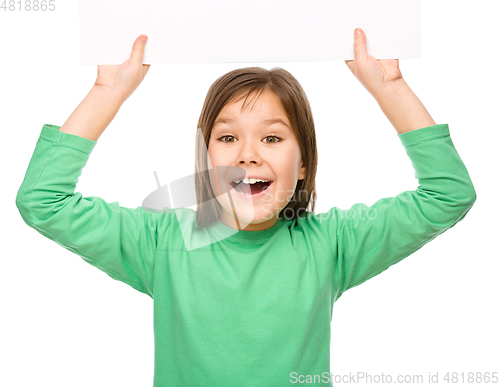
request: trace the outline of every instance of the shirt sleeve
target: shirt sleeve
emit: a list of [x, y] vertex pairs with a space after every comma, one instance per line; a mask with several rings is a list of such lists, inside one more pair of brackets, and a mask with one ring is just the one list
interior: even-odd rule
[[452, 142], [447, 124], [440, 124], [415, 130], [398, 135], [412, 163], [419, 184], [416, 190], [403, 192], [394, 197], [382, 198], [369, 207], [365, 204], [357, 203], [347, 210], [342, 210], [335, 207], [328, 212], [329, 235], [336, 235], [336, 245], [333, 241], [335, 279], [337, 291], [335, 301], [347, 290], [360, 284], [377, 275], [416, 251], [463, 219], [476, 200], [476, 193], [466, 168]]
[[16, 197], [16, 205], [25, 223], [46, 237], [79, 256], [114, 279], [125, 283], [137, 290], [153, 297], [152, 281], [155, 251], [157, 242], [156, 214], [145, 211], [141, 206], [134, 209], [121, 207], [118, 202], [109, 203], [98, 197], [82, 197], [82, 193], [74, 192], [80, 175], [91, 153], [97, 142], [82, 137], [59, 131], [60, 126], [44, 124], [23, 181]]

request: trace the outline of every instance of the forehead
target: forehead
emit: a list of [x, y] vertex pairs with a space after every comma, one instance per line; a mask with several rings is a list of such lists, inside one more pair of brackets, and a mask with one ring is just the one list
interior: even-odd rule
[[[289, 128], [289, 124], [286, 122], [284, 118], [275, 117], [273, 118], [267, 118], [260, 121], [261, 124], [266, 125], [271, 125], [278, 124]], [[214, 126], [221, 124], [231, 125], [232, 124], [238, 124], [239, 120], [235, 117], [229, 116], [219, 116], [214, 123]]]
[[[224, 106], [219, 113], [214, 123], [214, 126], [219, 124], [236, 125], [242, 120], [244, 120], [246, 115], [251, 116], [256, 119], [256, 122], [261, 125], [272, 125], [276, 124], [282, 126], [290, 128], [290, 124], [286, 112], [277, 96], [273, 92], [265, 91], [258, 96], [254, 93], [246, 102], [244, 96], [237, 98], [235, 102], [230, 103]], [[244, 102], [247, 105], [244, 107]]]

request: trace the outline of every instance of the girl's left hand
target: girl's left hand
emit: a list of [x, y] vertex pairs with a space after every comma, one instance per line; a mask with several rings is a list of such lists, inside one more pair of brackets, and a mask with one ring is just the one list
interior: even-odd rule
[[360, 35], [354, 38], [354, 60], [345, 60], [348, 67], [355, 76], [370, 94], [377, 99], [385, 96], [396, 90], [397, 83], [403, 80], [401, 72], [399, 68], [399, 59], [381, 60], [377, 60], [372, 56], [368, 55], [366, 44], [366, 36], [363, 30], [358, 28]]

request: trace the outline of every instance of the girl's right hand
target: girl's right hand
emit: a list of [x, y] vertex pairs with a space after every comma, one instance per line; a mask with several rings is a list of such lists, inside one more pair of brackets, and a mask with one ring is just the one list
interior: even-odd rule
[[123, 102], [132, 94], [141, 83], [149, 70], [150, 65], [142, 65], [144, 50], [146, 42], [140, 40], [145, 37], [147, 39], [147, 35], [140, 35], [134, 42], [130, 58], [123, 62], [120, 66], [116, 65], [98, 65], [98, 75], [94, 86], [101, 87], [113, 93]]

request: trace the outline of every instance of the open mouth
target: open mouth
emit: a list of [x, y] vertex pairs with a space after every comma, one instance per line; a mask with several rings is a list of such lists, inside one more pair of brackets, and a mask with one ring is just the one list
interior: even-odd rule
[[268, 182], [256, 182], [252, 184], [247, 184], [242, 181], [237, 184], [233, 180], [230, 184], [237, 192], [242, 194], [251, 195], [258, 194], [266, 190], [273, 182], [272, 180]]

